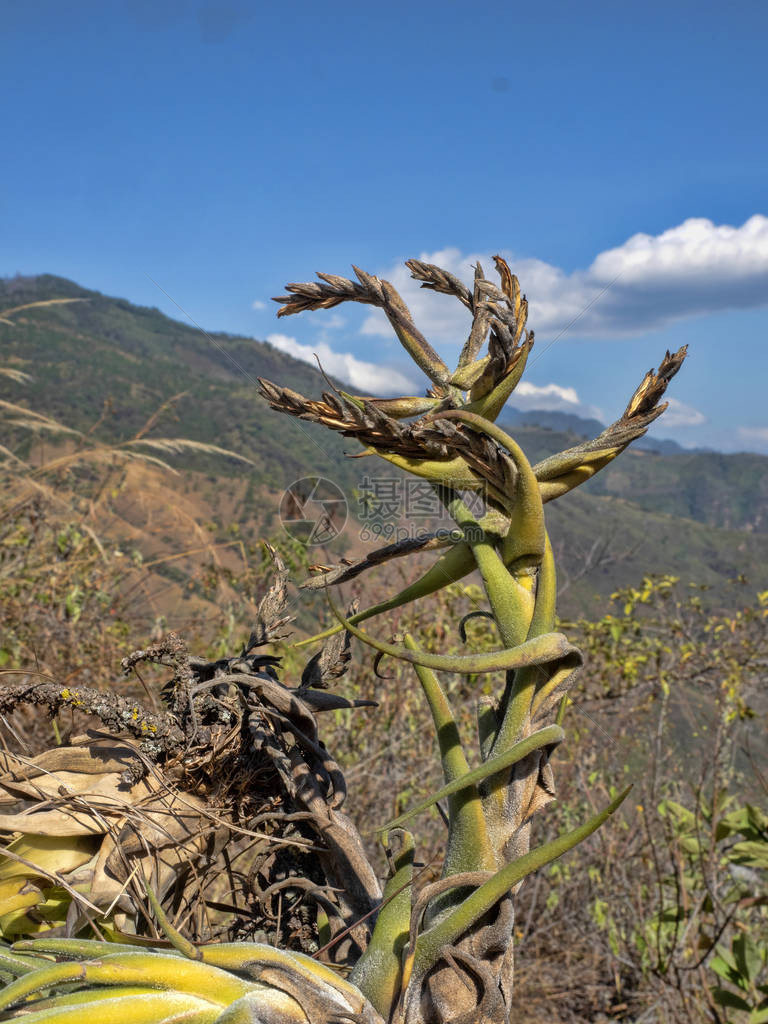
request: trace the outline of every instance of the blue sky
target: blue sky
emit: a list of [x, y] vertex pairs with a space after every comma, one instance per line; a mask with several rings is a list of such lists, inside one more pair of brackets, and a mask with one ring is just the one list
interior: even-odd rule
[[401, 286], [418, 324], [448, 361], [458, 354], [466, 324], [457, 302], [413, 290], [400, 266], [409, 257], [428, 258], [466, 275], [479, 257], [490, 274], [494, 252], [505, 254], [529, 299], [537, 343], [518, 404], [616, 416], [643, 375], [670, 348], [689, 343], [690, 358], [671, 388], [674, 403], [655, 431], [685, 444], [768, 452], [768, 133], [765, 128], [768, 4], [739, 0], [725, 7], [711, 3], [484, 3], [309, 4], [193, 3], [159, 0], [62, 4], [6, 1], [0, 40], [4, 149], [0, 172], [0, 274], [51, 272], [183, 319], [182, 309], [206, 328], [253, 335], [303, 357], [317, 351], [328, 369], [363, 390], [424, 389], [378, 318], [357, 306], [275, 321], [271, 299], [289, 281], [311, 280], [316, 270], [349, 275], [352, 262]]

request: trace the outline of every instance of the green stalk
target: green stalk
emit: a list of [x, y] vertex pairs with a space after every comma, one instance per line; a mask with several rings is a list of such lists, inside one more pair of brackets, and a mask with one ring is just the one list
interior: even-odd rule
[[[470, 776], [471, 772], [461, 744], [459, 733], [450, 705], [434, 672], [423, 666], [416, 665], [415, 669], [431, 712], [436, 731], [446, 785], [430, 802], [430, 804], [448, 795], [449, 834], [443, 868], [443, 876], [467, 871], [494, 870], [497, 866], [492, 845], [489, 840], [480, 795]], [[410, 635], [404, 637], [406, 647], [413, 652], [419, 649]], [[459, 780], [464, 783], [459, 788], [453, 788]]]
[[[516, 673], [507, 698], [502, 702], [503, 714], [502, 721], [493, 746], [493, 752], [499, 753], [520, 738], [530, 715], [535, 689], [543, 680], [541, 667], [522, 668]], [[553, 552], [548, 537], [545, 531], [545, 546], [541, 566], [539, 570], [537, 591], [526, 639], [530, 640], [542, 635], [547, 635], [554, 628], [556, 591], [556, 575]]]
[[543, 556], [545, 544], [544, 516], [538, 481], [531, 466], [521, 448], [510, 436], [494, 423], [465, 409], [445, 411], [431, 415], [424, 420], [453, 419], [465, 423], [494, 440], [508, 452], [519, 474], [514, 495], [506, 496], [505, 507], [511, 518], [503, 549], [503, 563], [513, 571], [519, 562], [525, 566], [538, 566]]
[[438, 491], [447, 509], [464, 534], [481, 574], [492, 612], [504, 645], [509, 648], [518, 646], [526, 637], [533, 607], [531, 596], [527, 589], [507, 568], [495, 548], [461, 498], [454, 492], [442, 488]]

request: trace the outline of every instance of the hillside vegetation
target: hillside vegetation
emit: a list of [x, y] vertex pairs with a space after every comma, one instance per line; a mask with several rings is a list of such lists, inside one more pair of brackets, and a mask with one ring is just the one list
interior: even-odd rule
[[[355, 521], [329, 547], [308, 548], [280, 531], [276, 502], [292, 476], [320, 472], [304, 427], [263, 409], [249, 379], [282, 368], [287, 383], [316, 396], [325, 385], [315, 372], [256, 341], [199, 334], [160, 315], [43, 277], [9, 282], [0, 300], [4, 434], [0, 457], [0, 705], [5, 773], [0, 785], [0, 926], [0, 1017], [56, 1008], [27, 998], [42, 989], [73, 1020], [72, 1003], [92, 994], [66, 991], [81, 965], [50, 964], [48, 954], [103, 957], [102, 945], [79, 945], [85, 937], [170, 943], [192, 960], [172, 959], [170, 984], [200, 974], [203, 997], [217, 940], [253, 939], [284, 972], [309, 953], [298, 981], [316, 1022], [331, 1019], [308, 969], [336, 982], [324, 963], [346, 970], [388, 867], [375, 829], [421, 804], [417, 846], [388, 847], [390, 878], [378, 920], [404, 896], [394, 939], [424, 927], [429, 901], [473, 887], [460, 909], [499, 876], [471, 859], [519, 813], [501, 899], [507, 899], [510, 866], [528, 875], [509, 920], [483, 945], [464, 945], [465, 922], [451, 943], [434, 946], [453, 971], [443, 976], [449, 1020], [462, 999], [478, 1003], [459, 1019], [604, 1024], [617, 1020], [671, 1024], [757, 1024], [768, 1015], [768, 923], [765, 729], [768, 590], [753, 594], [768, 543], [758, 515], [764, 460], [738, 462], [752, 498], [752, 518], [724, 504], [711, 522], [643, 508], [654, 480], [675, 499], [674, 469], [691, 494], [730, 493], [719, 481], [693, 486], [712, 453], [629, 453], [623, 493], [575, 493], [545, 506], [562, 592], [557, 619], [539, 485], [520, 474], [513, 485], [538, 526], [538, 585], [527, 613], [529, 565], [463, 579], [393, 608], [362, 634], [351, 625], [318, 651], [293, 642], [333, 621], [322, 588], [298, 592], [288, 583], [370, 549]], [[549, 691], [551, 708], [520, 725], [520, 743], [547, 744], [546, 760], [520, 755], [501, 766], [482, 731], [495, 728], [531, 679], [521, 649], [536, 646], [537, 698]], [[334, 594], [348, 615], [383, 600], [423, 569], [424, 551], [348, 579]], [[529, 795], [501, 807], [464, 781], [465, 798], [431, 808], [441, 784], [479, 762], [485, 781], [514, 766]], [[512, 427], [534, 461], [575, 441], [581, 423], [543, 416]], [[493, 948], [499, 934], [514, 953], [514, 1003], [483, 1013], [495, 978], [472, 950]], [[373, 984], [367, 966], [347, 979], [383, 1008], [379, 1021], [400, 1021], [398, 993], [415, 974], [399, 975], [401, 946], [393, 944], [395, 984]], [[353, 507], [367, 462], [335, 461], [337, 440], [324, 438], [328, 475], [344, 484]], [[165, 987], [170, 976], [150, 973], [169, 956], [115, 948], [115, 957], [142, 958], [143, 983]], [[74, 292], [88, 301], [6, 313], [35, 297]], [[120, 755], [94, 777], [91, 754], [112, 733]], [[658, 374], [649, 401], [659, 402], [683, 352]], [[82, 765], [101, 802], [89, 805], [77, 773]], [[647, 393], [624, 417], [647, 422]], [[29, 935], [39, 935], [41, 961], [26, 959]], [[142, 764], [163, 796], [146, 797]], [[180, 786], [186, 813], [166, 815]], [[348, 787], [353, 818], [337, 816]], [[525, 642], [511, 649], [522, 609]], [[563, 721], [579, 742], [560, 746]], [[467, 537], [480, 565], [488, 547]], [[56, 816], [74, 796], [79, 815]], [[344, 851], [340, 875], [326, 855]], [[325, 711], [321, 743], [313, 708]], [[638, 480], [634, 466], [662, 467]], [[510, 487], [491, 496], [506, 508]], [[469, 513], [457, 497], [455, 523]], [[367, 949], [381, 962], [375, 932]], [[278, 551], [258, 542], [279, 537]], [[118, 863], [119, 877], [98, 867]], [[152, 872], [154, 893], [140, 884]]]
[[[76, 298], [84, 301], [17, 312], [10, 323], [0, 323], [3, 363], [32, 376], [26, 388], [0, 377], [0, 395], [88, 432], [98, 420], [98, 435], [111, 442], [130, 436], [171, 399], [154, 426], [164, 436], [181, 436], [239, 451], [253, 462], [252, 466], [201, 457], [189, 461], [183, 486], [187, 502], [200, 501], [200, 520], [242, 530], [245, 537], [276, 536], [280, 531], [275, 512], [283, 489], [308, 474], [330, 477], [345, 491], [353, 517], [359, 510], [359, 494], [370, 462], [344, 458], [356, 446], [311, 424], [284, 417], [278, 424], [256, 392], [257, 377], [288, 381], [296, 391], [317, 396], [329, 386], [316, 369], [254, 339], [203, 331], [122, 299], [107, 297], [59, 277], [44, 275], [0, 280], [0, 309], [56, 298]], [[554, 548], [561, 553], [561, 607], [570, 612], [592, 608], [594, 595], [606, 596], [648, 572], [671, 572], [709, 587], [713, 603], [731, 604], [729, 580], [745, 576], [751, 590], [768, 585], [768, 459], [761, 456], [682, 451], [669, 454], [631, 448], [617, 468], [610, 467], [587, 484], [562, 512], [555, 506], [549, 511]], [[547, 413], [511, 415], [515, 435], [534, 461], [570, 445], [597, 424]], [[361, 547], [357, 528], [351, 523], [323, 558]], [[378, 461], [375, 475], [391, 472]], [[174, 482], [167, 496], [170, 502], [179, 485]], [[602, 525], [596, 541], [593, 526], [596, 520]]]

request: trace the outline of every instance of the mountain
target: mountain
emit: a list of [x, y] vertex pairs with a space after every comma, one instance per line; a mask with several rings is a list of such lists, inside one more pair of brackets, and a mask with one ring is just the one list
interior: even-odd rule
[[[63, 297], [84, 300], [65, 305], [45, 307], [15, 315], [12, 326], [0, 324], [3, 362], [31, 374], [34, 383], [28, 393], [8, 381], [0, 383], [0, 397], [23, 402], [80, 430], [88, 430], [100, 416], [106, 400], [111, 408], [100, 429], [110, 442], [131, 437], [171, 396], [185, 395], [162, 416], [154, 432], [156, 436], [178, 436], [211, 443], [245, 454], [257, 464], [251, 474], [254, 483], [278, 491], [309, 472], [334, 478], [345, 490], [357, 484], [357, 466], [343, 455], [355, 445], [317, 425], [274, 414], [257, 394], [257, 378], [262, 376], [314, 396], [328, 387], [318, 371], [263, 342], [224, 333], [208, 332], [168, 318], [157, 309], [137, 306], [118, 298], [111, 298], [54, 275], [0, 279], [0, 309]], [[243, 473], [242, 464], [232, 464], [231, 473]]]
[[[684, 449], [673, 441], [659, 440], [646, 436], [636, 442], [618, 459], [583, 487], [587, 493], [625, 499], [650, 512], [663, 512], [722, 528], [768, 533], [768, 457], [750, 453], [726, 454], [703, 449], [694, 450]], [[560, 412], [510, 410], [502, 415], [502, 423], [514, 428], [517, 438], [529, 437], [529, 448], [536, 458], [577, 444], [580, 439], [596, 437], [605, 427], [600, 421]]]
[[[534, 426], [561, 433], [570, 433], [579, 437], [588, 438], [594, 437], [605, 428], [605, 424], [594, 418], [586, 418], [570, 413], [552, 410], [522, 410], [510, 409], [504, 415], [505, 422], [510, 425], [519, 426]], [[673, 440], [646, 436], [633, 443], [633, 447], [663, 454], [675, 454], [689, 451]]]
[[540, 410], [535, 409], [523, 411], [509, 407], [502, 413], [501, 422], [510, 427], [537, 427], [558, 433], [567, 433], [582, 437], [594, 437], [604, 429], [604, 425], [598, 419], [581, 417], [577, 415], [560, 411]]
[[[26, 387], [0, 376], [0, 397], [45, 413], [81, 430], [89, 430], [110, 405], [98, 428], [105, 440], [123, 440], [135, 434], [173, 396], [184, 395], [160, 412], [153, 436], [190, 438], [238, 451], [253, 460], [254, 466], [201, 457], [194, 461], [195, 481], [184, 485], [187, 497], [199, 493], [207, 514], [253, 531], [279, 530], [275, 509], [283, 491], [298, 478], [317, 474], [335, 481], [347, 496], [353, 517], [360, 512], [357, 497], [366, 475], [397, 479], [395, 471], [380, 459], [345, 459], [344, 451], [357, 452], [357, 444], [311, 424], [274, 413], [256, 393], [256, 378], [262, 376], [316, 398], [329, 386], [316, 369], [254, 339], [200, 330], [123, 299], [108, 297], [53, 275], [0, 279], [0, 311], [43, 299], [74, 298], [82, 301], [17, 312], [9, 324], [0, 322], [0, 364], [27, 372], [33, 379]], [[563, 557], [561, 579], [571, 607], [589, 607], [595, 595], [638, 582], [645, 572], [667, 572], [707, 585], [718, 599], [727, 600], [727, 580], [744, 573], [757, 586], [768, 586], [768, 457], [705, 452], [641, 450], [636, 446], [574, 494], [548, 507], [553, 544]], [[503, 419], [534, 462], [599, 432], [603, 425], [558, 413], [515, 413], [512, 409]], [[362, 543], [348, 529], [341, 542], [359, 550]]]

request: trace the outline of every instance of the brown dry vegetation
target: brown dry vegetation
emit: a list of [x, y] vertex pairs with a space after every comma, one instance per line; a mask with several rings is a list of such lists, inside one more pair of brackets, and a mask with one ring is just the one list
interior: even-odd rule
[[[594, 621], [570, 621], [566, 631], [588, 656], [569, 714], [573, 740], [557, 758], [558, 802], [551, 814], [537, 818], [536, 841], [541, 843], [596, 812], [628, 781], [636, 785], [632, 797], [613, 821], [564, 858], [528, 879], [516, 900], [516, 1021], [528, 1021], [743, 1022], [745, 1011], [717, 999], [717, 987], [739, 994], [737, 982], [724, 983], [710, 967], [716, 947], [737, 951], [744, 935], [761, 950], [762, 962], [749, 980], [756, 1007], [766, 984], [768, 832], [765, 754], [768, 592], [755, 598], [736, 584], [730, 613], [705, 612], [698, 593], [669, 577], [645, 581], [617, 595]], [[262, 548], [225, 525], [245, 496], [245, 485], [235, 484], [214, 503], [201, 501], [199, 479], [190, 472], [178, 479], [146, 460], [121, 461], [113, 451], [91, 461], [74, 457], [88, 445], [29, 448], [22, 462], [7, 452], [0, 510], [0, 665], [6, 681], [53, 679], [62, 687], [98, 687], [132, 697], [148, 690], [156, 702], [170, 665], [138, 667], [142, 675], [121, 676], [119, 664], [132, 649], [159, 641], [170, 627], [181, 631], [191, 652], [216, 658], [244, 646], [273, 572]], [[373, 830], [435, 789], [439, 774], [425, 709], [410, 668], [384, 659], [377, 675], [371, 653], [358, 650], [337, 688], [348, 698], [377, 701], [375, 711], [337, 710], [328, 716], [322, 739], [345, 770], [351, 812], [382, 875], [386, 868]], [[456, 623], [482, 606], [480, 588], [456, 583], [435, 600], [377, 621], [380, 637], [408, 628], [426, 649], [450, 654], [463, 648]], [[64, 710], [51, 722], [34, 708], [22, 707], [2, 717], [2, 744], [29, 757], [92, 726], [81, 712]], [[315, 949], [322, 937], [317, 915], [302, 892], [289, 889], [258, 918], [258, 929], [288, 948]], [[433, 809], [420, 820], [418, 856], [421, 887], [439, 876], [446, 830]], [[474, 702], [485, 678], [454, 675], [445, 684], [465, 733], [473, 731]], [[344, 587], [345, 603], [359, 597], [368, 606], [401, 582], [405, 569], [396, 563], [376, 571], [373, 586], [354, 581]], [[276, 641], [268, 650], [283, 657], [284, 680], [297, 686], [306, 657]], [[295, 872], [291, 857], [275, 857], [262, 864], [261, 892]], [[306, 573], [307, 553], [286, 540], [279, 546], [296, 580]], [[493, 637], [486, 619], [477, 619], [467, 627], [476, 645]], [[265, 805], [281, 796], [274, 779], [265, 772]], [[240, 893], [250, 914], [258, 887]], [[291, 591], [296, 608], [307, 593]], [[750, 822], [739, 812], [756, 808]]]
[[[703, 967], [692, 971], [702, 934], [713, 939], [718, 912], [727, 917], [729, 903], [703, 914], [665, 961], [665, 949], [642, 948], [640, 933], [668, 889], [658, 879], [674, 869], [682, 848], [656, 807], [666, 797], [692, 808], [719, 788], [720, 798], [764, 804], [762, 740], [765, 732], [766, 600], [731, 615], [712, 617], [697, 609], [697, 594], [660, 580], [618, 598], [600, 621], [568, 623], [568, 629], [590, 656], [571, 712], [573, 741], [557, 762], [559, 803], [537, 826], [537, 839], [550, 838], [605, 803], [616, 784], [635, 782], [632, 806], [561, 862], [529, 879], [517, 899], [517, 1019], [522, 1023], [556, 1020], [571, 1023], [612, 1020], [717, 1021], [709, 991], [718, 979]], [[4, 671], [47, 672], [61, 684], [111, 687], [126, 695], [143, 693], [137, 679], [121, 677], [119, 662], [130, 650], [159, 635], [164, 620], [184, 628], [196, 650], [215, 653], [243, 642], [270, 574], [258, 553], [248, 551], [255, 564], [245, 575], [214, 547], [216, 535], [196, 529], [180, 533], [186, 517], [169, 517], [161, 470], [139, 468], [126, 474], [113, 506], [103, 501], [95, 518], [91, 502], [53, 504], [36, 497], [3, 523], [1, 573]], [[373, 829], [434, 790], [440, 775], [431, 744], [423, 742], [429, 719], [408, 668], [385, 660], [376, 676], [372, 656], [362, 653], [339, 684], [344, 695], [378, 701], [374, 712], [337, 711], [323, 737], [345, 770], [355, 818], [383, 875], [386, 869]], [[448, 652], [462, 648], [455, 624], [481, 601], [479, 587], [456, 585], [442, 596], [438, 613], [427, 607], [409, 612], [406, 623], [428, 650]], [[62, 743], [91, 723], [84, 715], [63, 711], [53, 723], [32, 709], [21, 708], [5, 720], [4, 743], [32, 755], [52, 744], [52, 724]], [[445, 831], [434, 810], [419, 821], [421, 885], [439, 877]], [[447, 688], [467, 734], [473, 729], [473, 702], [484, 681], [456, 676]], [[179, 577], [171, 582], [156, 573], [165, 542], [155, 531], [145, 560], [136, 557], [145, 534], [161, 523], [176, 543], [166, 554], [179, 566]], [[376, 577], [376, 586], [348, 585], [348, 598], [365, 595], [366, 603], [402, 584], [402, 572], [387, 566]], [[741, 923], [758, 941], [768, 935], [765, 912], [759, 903], [739, 911]], [[168, 672], [148, 666], [140, 671], [155, 693]], [[381, 636], [405, 627], [405, 616], [392, 615], [376, 629]], [[707, 852], [706, 871], [723, 873], [722, 849]], [[474, 644], [491, 635], [483, 619], [467, 626]], [[299, 654], [278, 644], [289, 672], [299, 672]], [[298, 901], [282, 941], [296, 943]], [[749, 604], [748, 590], [736, 586], [733, 603]], [[131, 487], [151, 485], [140, 497]], [[718, 651], [724, 633], [728, 650]]]

